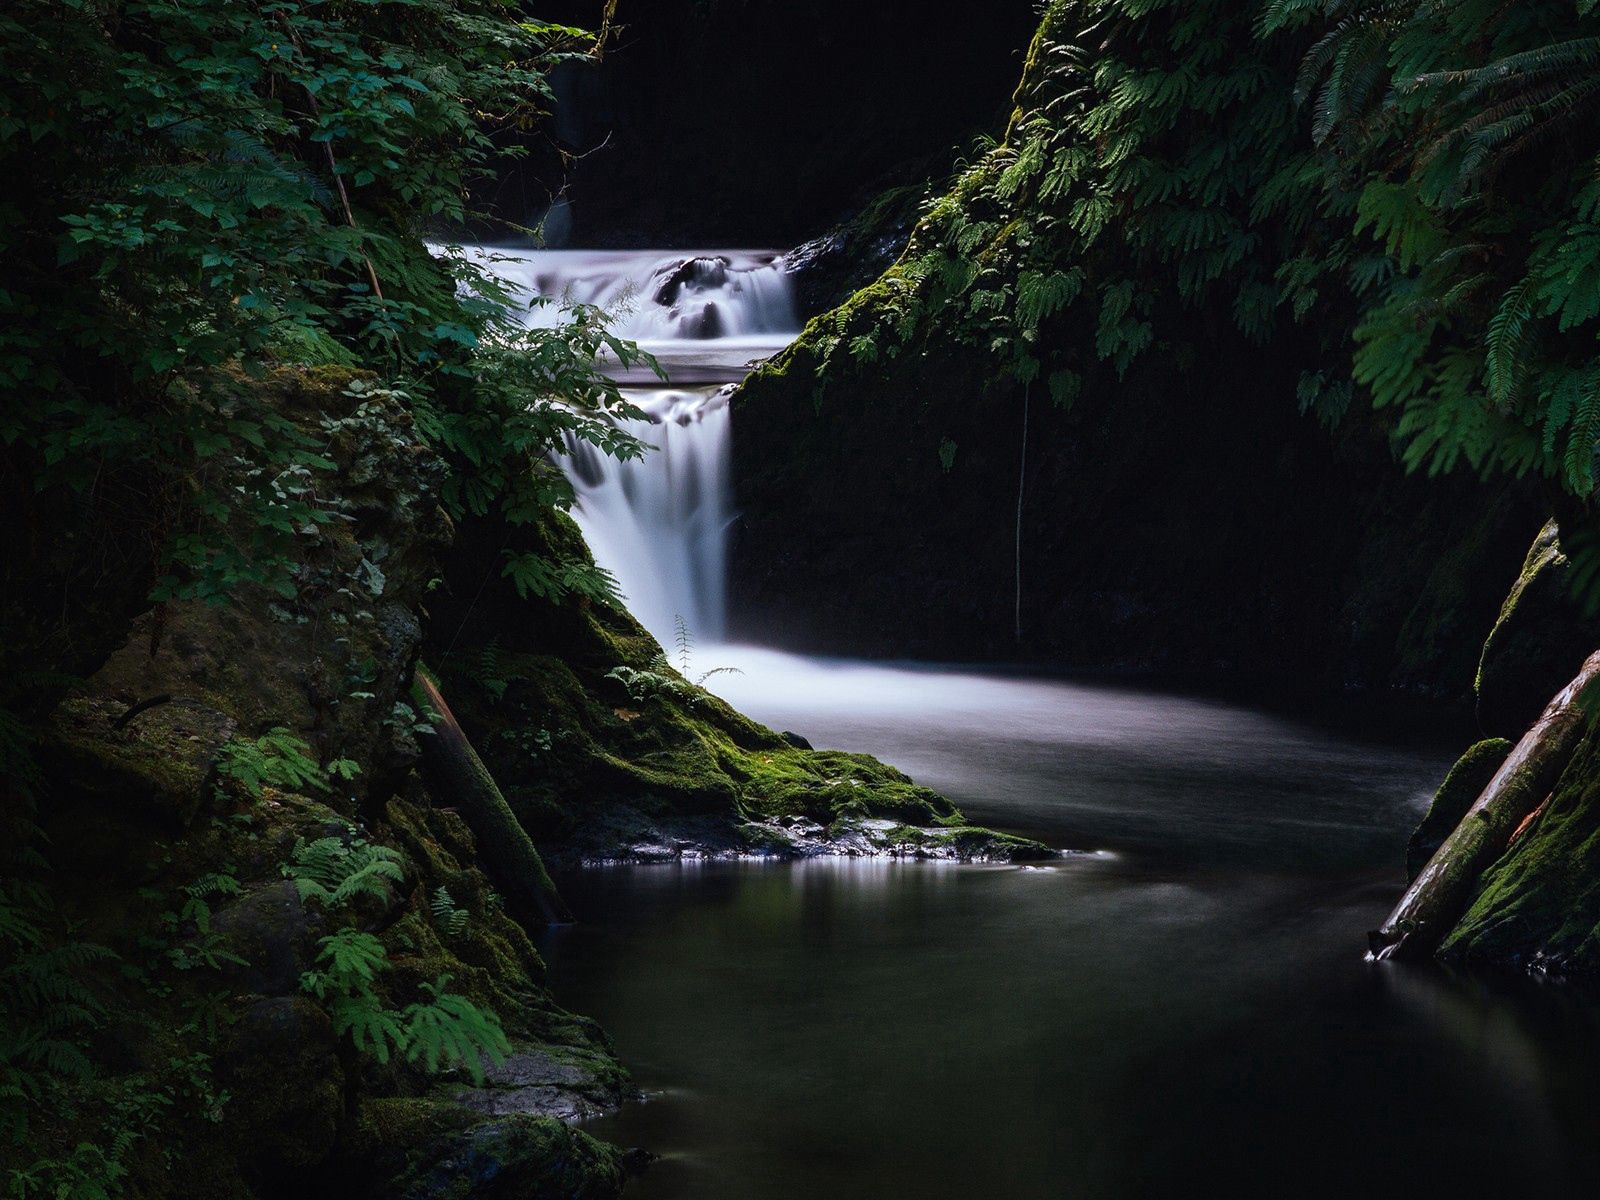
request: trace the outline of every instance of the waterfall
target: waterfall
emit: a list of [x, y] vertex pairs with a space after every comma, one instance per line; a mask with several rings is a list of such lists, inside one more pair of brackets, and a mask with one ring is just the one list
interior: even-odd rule
[[[756, 251], [572, 251], [473, 250], [495, 274], [530, 295], [599, 306], [616, 315], [614, 331], [654, 354], [669, 376], [669, 387], [641, 370], [615, 372], [626, 396], [647, 418], [623, 422], [625, 429], [653, 448], [642, 458], [621, 463], [572, 438], [562, 464], [578, 495], [574, 515], [598, 563], [615, 574], [631, 611], [663, 645], [671, 645], [680, 618], [698, 643], [721, 642], [726, 632], [726, 540], [733, 513], [730, 477], [731, 424], [726, 392], [754, 365], [791, 342], [799, 327], [791, 285], [779, 253]], [[559, 304], [530, 305], [524, 318], [531, 327], [552, 326], [559, 320]]]

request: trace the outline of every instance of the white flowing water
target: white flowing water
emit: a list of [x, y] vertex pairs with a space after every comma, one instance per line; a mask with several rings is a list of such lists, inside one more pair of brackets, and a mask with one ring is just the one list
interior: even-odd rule
[[726, 631], [726, 538], [733, 514], [729, 472], [731, 447], [726, 388], [794, 338], [799, 328], [792, 288], [777, 251], [565, 251], [486, 249], [473, 252], [499, 276], [532, 299], [523, 318], [530, 327], [553, 327], [565, 304], [597, 305], [614, 315], [613, 331], [652, 354], [668, 376], [668, 387], [642, 367], [615, 370], [627, 398], [647, 416], [622, 425], [653, 449], [641, 459], [621, 463], [573, 439], [562, 462], [579, 500], [574, 514], [599, 564], [615, 574], [632, 612], [663, 645], [673, 643], [680, 620], [698, 644], [720, 643]]
[[[1436, 1195], [1590, 1195], [1599, 1168], [1590, 1113], [1600, 1036], [1592, 1020], [1361, 961], [1362, 939], [1399, 893], [1401, 847], [1451, 756], [1406, 735], [1373, 741], [1218, 702], [1094, 683], [905, 664], [837, 662], [723, 643], [731, 429], [724, 387], [792, 338], [799, 322], [776, 253], [501, 252], [494, 269], [532, 294], [621, 310], [616, 329], [660, 357], [671, 383], [618, 374], [646, 416], [631, 429], [657, 450], [626, 464], [574, 445], [564, 464], [578, 494], [577, 517], [599, 562], [616, 572], [633, 612], [668, 645], [681, 617], [699, 644], [693, 670], [735, 666], [709, 683], [748, 715], [830, 747], [875, 753], [958, 802], [971, 819], [1067, 846], [1108, 851], [1020, 869], [821, 859], [796, 865], [694, 863], [585, 872], [562, 885], [584, 922], [546, 933], [544, 951], [563, 999], [600, 1018], [654, 1100], [626, 1108], [595, 1132], [664, 1155], [631, 1189], [643, 1200], [801, 1200], [814, 1196], [1174, 1198], [1193, 1194], [1197, 1176], [1221, 1194]], [[557, 307], [531, 307], [529, 324], [553, 323]]]

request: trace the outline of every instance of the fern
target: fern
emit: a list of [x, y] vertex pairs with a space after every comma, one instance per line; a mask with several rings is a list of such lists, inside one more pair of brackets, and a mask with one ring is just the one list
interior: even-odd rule
[[493, 638], [471, 657], [466, 667], [467, 676], [497, 703], [503, 699], [511, 683], [526, 678], [507, 664], [497, 638]]
[[223, 745], [216, 770], [220, 776], [236, 783], [251, 797], [259, 798], [266, 787], [284, 790], [328, 791], [329, 786], [326, 772], [310, 753], [310, 746], [285, 727], [277, 726], [255, 739], [233, 738]]
[[503, 1064], [510, 1051], [509, 1043], [497, 1016], [460, 995], [445, 992], [451, 976], [442, 974], [434, 983], [423, 982], [421, 987], [428, 997], [428, 1001], [410, 1004], [402, 1013], [407, 1058], [432, 1073], [456, 1064], [465, 1067], [475, 1082], [481, 1085], [484, 1079], [481, 1059], [486, 1056], [497, 1065]]
[[1600, 439], [1600, 369], [1591, 368], [1585, 375], [1572, 418], [1563, 462], [1566, 484], [1575, 495], [1586, 497], [1591, 496], [1595, 489], [1595, 458]]
[[586, 561], [555, 561], [534, 553], [513, 554], [508, 551], [502, 575], [511, 580], [521, 598], [533, 597], [557, 604], [569, 597], [595, 602], [611, 608], [621, 608], [622, 599], [616, 577], [607, 569]]
[[430, 898], [430, 908], [436, 927], [449, 938], [459, 937], [466, 929], [469, 919], [469, 912], [456, 906], [451, 895], [445, 886], [439, 885]]
[[387, 901], [392, 895], [391, 886], [404, 881], [403, 860], [396, 850], [368, 842], [351, 826], [347, 826], [343, 835], [323, 837], [310, 842], [297, 838], [289, 862], [282, 867], [283, 876], [292, 880], [302, 901], [314, 900], [330, 911], [363, 895]]
[[1507, 406], [1515, 400], [1526, 382], [1523, 368], [1527, 346], [1530, 340], [1535, 298], [1532, 281], [1525, 278], [1505, 294], [1488, 327], [1485, 367], [1490, 396], [1500, 405]]

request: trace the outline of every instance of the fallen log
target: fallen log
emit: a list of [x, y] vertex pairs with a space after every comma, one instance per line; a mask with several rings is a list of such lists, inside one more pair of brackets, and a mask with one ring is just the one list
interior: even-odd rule
[[457, 808], [472, 832], [488, 874], [505, 895], [514, 912], [552, 924], [569, 923], [572, 919], [537, 851], [448, 706], [435, 679], [419, 666], [414, 678], [412, 693], [416, 702], [437, 714], [433, 735], [420, 736], [425, 776], [437, 798]]
[[1411, 884], [1381, 928], [1369, 934], [1368, 960], [1415, 959], [1431, 955], [1467, 908], [1473, 888], [1483, 870], [1503, 854], [1517, 832], [1548, 795], [1580, 742], [1586, 717], [1585, 694], [1600, 676], [1600, 651], [1586, 659], [1578, 674], [1552, 701], [1516, 746], [1454, 830]]

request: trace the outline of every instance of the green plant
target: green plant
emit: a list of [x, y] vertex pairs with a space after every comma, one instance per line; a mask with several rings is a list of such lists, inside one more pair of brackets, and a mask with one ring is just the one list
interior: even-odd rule
[[279, 789], [324, 791], [328, 789], [327, 773], [311, 754], [309, 746], [285, 727], [279, 726], [254, 739], [235, 736], [223, 745], [216, 768], [218, 775], [237, 784], [251, 797], [259, 798], [267, 786]]
[[466, 929], [469, 919], [469, 914], [466, 910], [455, 905], [453, 898], [445, 886], [441, 885], [430, 896], [430, 908], [436, 927], [446, 936], [452, 938], [459, 937]]
[[363, 895], [386, 901], [391, 897], [391, 886], [404, 881], [403, 858], [391, 848], [369, 842], [352, 826], [347, 826], [343, 834], [326, 836], [307, 842], [302, 838], [295, 841], [290, 860], [282, 866], [282, 875], [292, 880], [302, 901], [314, 900], [330, 910]]
[[502, 700], [511, 683], [526, 678], [506, 663], [500, 648], [498, 638], [493, 638], [472, 655], [465, 669], [469, 679], [488, 694], [493, 702]]
[[[338, 515], [328, 506], [330, 424], [290, 418], [273, 392], [251, 383], [275, 365], [356, 367], [374, 373], [345, 390], [358, 404], [396, 405], [449, 466], [443, 499], [455, 514], [500, 511], [516, 522], [571, 496], [548, 460], [569, 435], [625, 456], [641, 449], [610, 417], [627, 407], [594, 362], [603, 347], [634, 363], [644, 357], [608, 333], [605, 314], [577, 307], [553, 329], [523, 329], [520, 298], [455, 246], [425, 247], [422, 230], [467, 220], [469, 185], [519, 150], [505, 132], [533, 128], [551, 102], [548, 72], [597, 48], [586, 32], [534, 19], [500, 0], [402, 0], [381, 4], [329, 5], [311, 0], [196, 6], [165, 0], [19, 0], [0, 15], [0, 67], [17, 86], [15, 100], [0, 117], [0, 155], [31, 187], [0, 203], [0, 247], [9, 268], [0, 306], [0, 445], [40, 516], [75, 511], [62, 497], [93, 497], [95, 484], [113, 474], [135, 489], [141, 532], [157, 544], [163, 568], [153, 598], [223, 601], [238, 587], [265, 587], [292, 601], [302, 582], [305, 540]], [[555, 561], [510, 565], [519, 589], [608, 598], [604, 577]]]
[[301, 977], [302, 990], [326, 1003], [339, 1036], [349, 1036], [356, 1049], [386, 1063], [394, 1054], [433, 1073], [459, 1064], [477, 1083], [483, 1082], [482, 1058], [503, 1064], [510, 1047], [497, 1016], [464, 997], [444, 990], [451, 980], [448, 974], [420, 985], [426, 998], [398, 1010], [385, 1004], [375, 988], [380, 976], [389, 966], [383, 944], [371, 934], [345, 928], [321, 939], [318, 958], [319, 967]]

